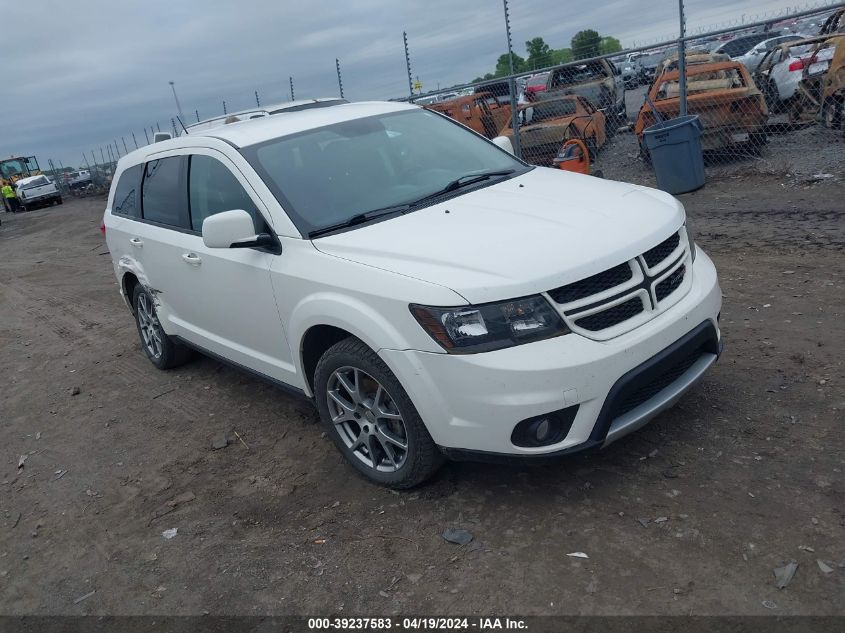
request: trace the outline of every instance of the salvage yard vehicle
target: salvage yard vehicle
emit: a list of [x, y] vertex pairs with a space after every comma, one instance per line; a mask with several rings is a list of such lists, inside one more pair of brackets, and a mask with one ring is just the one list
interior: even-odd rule
[[412, 487], [433, 474], [446, 457], [542, 458], [605, 446], [640, 427], [675, 402], [703, 375], [720, 354], [721, 293], [712, 260], [694, 244], [681, 203], [663, 191], [530, 165], [442, 114], [396, 102], [348, 104], [235, 123], [143, 147], [119, 159], [102, 224], [121, 293], [134, 316], [145, 356], [162, 371], [186, 362], [191, 347], [256, 373], [314, 400], [327, 433], [350, 464], [371, 481], [397, 488]]
[[503, 104], [498, 101], [495, 96], [487, 92], [479, 92], [475, 94], [425, 106], [429, 109], [443, 114], [463, 124], [488, 138], [496, 137], [502, 128], [506, 126], [511, 119], [511, 108], [509, 104]]
[[807, 37], [796, 34], [788, 34], [786, 35], [779, 35], [762, 41], [745, 54], [735, 58], [735, 60], [745, 65], [749, 72], [753, 74], [767, 53], [773, 50], [783, 44], [787, 44], [801, 40]]
[[[758, 151], [765, 144], [768, 110], [765, 101], [744, 66], [737, 62], [720, 62], [690, 66], [687, 70], [688, 113], [698, 115], [703, 126], [701, 141], [703, 150], [717, 150], [739, 145], [745, 146], [749, 151]], [[678, 117], [680, 107], [679, 72], [675, 70], [663, 74], [650, 89], [649, 98], [659, 116], [655, 114], [647, 100], [641, 108], [635, 127], [635, 132], [639, 139], [641, 156], [648, 161], [649, 155], [644, 143], [644, 130], [660, 120]]]
[[26, 157], [21, 156], [17, 157], [14, 156], [7, 159], [0, 160], [0, 186], [8, 184], [13, 185], [21, 178], [39, 175], [42, 173], [37, 160], [34, 156]]
[[549, 73], [545, 72], [533, 76], [527, 79], [524, 91], [525, 100], [530, 101], [534, 101], [538, 95], [546, 90]]
[[826, 127], [834, 129], [839, 128], [843, 117], [843, 92], [845, 92], [845, 34], [838, 34], [826, 38], [814, 44], [807, 54], [806, 61], [803, 65], [802, 78], [797, 90], [791, 113], [794, 119], [814, 120], [820, 119]]
[[804, 74], [805, 65], [809, 64], [813, 49], [816, 45], [829, 39], [830, 35], [805, 39], [781, 45], [771, 51], [762, 59], [753, 77], [755, 82], [763, 93], [770, 111], [779, 112], [789, 107], [796, 96], [796, 92]]
[[62, 204], [62, 197], [56, 185], [52, 182], [44, 175], [39, 175], [30, 177], [22, 178], [16, 181], [16, 196], [23, 211], [31, 210], [37, 206], [57, 204]]
[[571, 94], [583, 96], [605, 114], [610, 132], [627, 122], [627, 114], [625, 96], [625, 87], [620, 73], [611, 63], [604, 59], [589, 62], [570, 64], [552, 70], [549, 76], [546, 90], [537, 98], [544, 100]]
[[[584, 142], [591, 160], [595, 158], [598, 151], [606, 142], [606, 119], [604, 114], [596, 109], [591, 103], [582, 97], [571, 95], [561, 98], [541, 101], [532, 105], [526, 105], [519, 108], [519, 121], [520, 143], [523, 159], [531, 164], [543, 166], [552, 166], [555, 158], [561, 150], [566, 141], [577, 138]], [[501, 135], [512, 140], [513, 132], [512, 127], [508, 125]]]

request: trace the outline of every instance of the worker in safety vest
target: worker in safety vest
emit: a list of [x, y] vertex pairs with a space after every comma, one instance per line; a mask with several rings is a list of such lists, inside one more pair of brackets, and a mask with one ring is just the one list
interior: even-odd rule
[[4, 199], [4, 202], [7, 210], [13, 213], [16, 213], [18, 209], [18, 202], [14, 187], [10, 184], [5, 184], [0, 191]]

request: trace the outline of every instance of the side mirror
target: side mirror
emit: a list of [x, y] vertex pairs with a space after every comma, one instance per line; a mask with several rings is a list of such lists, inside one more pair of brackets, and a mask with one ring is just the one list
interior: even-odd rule
[[511, 140], [505, 136], [498, 136], [492, 139], [492, 141], [495, 145], [511, 154], [515, 154]]
[[202, 236], [204, 244], [210, 248], [235, 248], [247, 245], [255, 246], [249, 242], [255, 242], [259, 236], [256, 233], [252, 217], [245, 210], [230, 210], [206, 217], [202, 225]]

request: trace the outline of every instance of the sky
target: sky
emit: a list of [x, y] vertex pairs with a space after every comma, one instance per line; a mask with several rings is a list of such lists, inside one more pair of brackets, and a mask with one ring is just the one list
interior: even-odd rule
[[[408, 33], [412, 70], [427, 91], [465, 82], [493, 70], [498, 56], [506, 51], [502, 0], [238, 0], [143, 0], [31, 0], [5, 6], [0, 41], [6, 75], [0, 94], [0, 156], [35, 155], [43, 168], [50, 158], [67, 166], [84, 166], [83, 152], [90, 163], [109, 142], [134, 149], [133, 131], [139, 145], [146, 144], [144, 129], [158, 124], [166, 130], [177, 112], [169, 81], [173, 81], [187, 120], [221, 115], [225, 99], [228, 112], [254, 107], [256, 90], [263, 105], [289, 100], [289, 77], [293, 76], [296, 99], [339, 95], [334, 60], [340, 59], [345, 97], [351, 100], [387, 99], [408, 94], [402, 32]], [[673, 0], [509, 0], [514, 51], [524, 56], [524, 41], [540, 35], [553, 48], [567, 47], [573, 34], [588, 27], [619, 39], [624, 46], [640, 46], [678, 36], [677, 2]], [[686, 0], [687, 30], [723, 28], [779, 15], [797, 3], [780, 0]], [[831, 4], [833, 0], [811, 0], [812, 5], [798, 4], [798, 9]]]

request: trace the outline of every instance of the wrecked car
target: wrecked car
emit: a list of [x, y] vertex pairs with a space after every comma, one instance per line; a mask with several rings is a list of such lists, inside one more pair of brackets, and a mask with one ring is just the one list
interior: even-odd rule
[[624, 81], [619, 70], [604, 58], [583, 63], [574, 63], [554, 69], [550, 73], [545, 91], [537, 96], [537, 100], [553, 99], [565, 95], [576, 95], [584, 97], [602, 111], [607, 119], [610, 132], [627, 122], [627, 116]]
[[[738, 145], [757, 150], [767, 141], [766, 130], [768, 111], [764, 98], [743, 65], [737, 62], [718, 62], [687, 67], [686, 77], [688, 113], [698, 115], [703, 126], [701, 141], [703, 150], [714, 150]], [[679, 72], [675, 70], [664, 74], [652, 85], [648, 96], [659, 116], [655, 114], [647, 99], [640, 110], [635, 127], [635, 132], [639, 139], [641, 156], [646, 160], [650, 159], [643, 140], [645, 128], [657, 123], [659, 118], [670, 119], [679, 116], [680, 104]]]
[[[523, 159], [531, 164], [551, 167], [566, 141], [573, 139], [583, 140], [592, 161], [598, 150], [606, 143], [606, 116], [581, 96], [570, 95], [519, 107], [519, 120], [520, 144]], [[502, 132], [502, 136], [512, 139], [513, 131], [509, 124]]]
[[486, 92], [481, 92], [448, 101], [427, 105], [425, 108], [439, 112], [463, 124], [488, 138], [496, 137], [500, 130], [507, 125], [510, 120], [512, 111], [510, 105], [500, 103], [493, 94]]
[[828, 37], [817, 43], [808, 51], [806, 60], [803, 66], [802, 78], [797, 89], [795, 102], [791, 113], [795, 119], [812, 120], [820, 119], [825, 126], [836, 130], [842, 125], [845, 96], [845, 33]]

